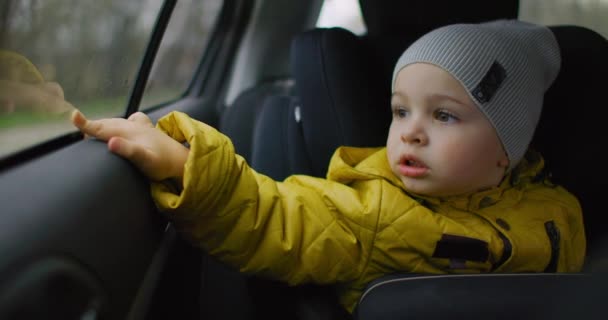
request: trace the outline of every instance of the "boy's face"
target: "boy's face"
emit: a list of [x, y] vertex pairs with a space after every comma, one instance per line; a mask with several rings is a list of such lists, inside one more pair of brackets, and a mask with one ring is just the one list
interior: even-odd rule
[[448, 196], [462, 194], [499, 185], [509, 162], [494, 128], [489, 121], [476, 106], [460, 83], [447, 72], [436, 66], [424, 63], [417, 63], [404, 67], [397, 75], [391, 102], [393, 117], [387, 142], [387, 155], [392, 170], [402, 181], [408, 190], [422, 195], [437, 196]]

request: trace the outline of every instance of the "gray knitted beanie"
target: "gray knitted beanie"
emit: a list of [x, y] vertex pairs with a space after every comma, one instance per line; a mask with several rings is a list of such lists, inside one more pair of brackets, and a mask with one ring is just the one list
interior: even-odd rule
[[545, 27], [516, 20], [501, 20], [480, 24], [460, 24], [445, 26], [424, 35], [410, 46], [402, 55], [396, 64], [393, 75], [392, 86], [393, 92], [397, 73], [407, 65], [420, 62], [433, 64], [447, 71], [462, 84], [480, 110], [484, 113], [496, 130], [510, 161], [510, 169], [516, 166], [524, 155], [530, 143], [540, 116], [544, 94], [557, 76], [561, 62], [559, 46], [551, 31]]

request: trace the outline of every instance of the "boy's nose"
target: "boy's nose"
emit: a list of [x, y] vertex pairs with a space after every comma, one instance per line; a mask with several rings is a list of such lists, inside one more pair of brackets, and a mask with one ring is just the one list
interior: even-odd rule
[[409, 125], [406, 129], [402, 131], [401, 140], [405, 143], [409, 144], [422, 145], [426, 145], [428, 142], [428, 137], [422, 127], [415, 125]]

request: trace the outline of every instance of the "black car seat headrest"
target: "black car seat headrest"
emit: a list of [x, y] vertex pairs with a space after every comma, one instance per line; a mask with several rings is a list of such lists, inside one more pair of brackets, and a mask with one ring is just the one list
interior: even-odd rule
[[338, 146], [381, 146], [385, 144], [390, 122], [390, 114], [389, 97], [384, 94], [384, 89], [390, 80], [381, 78], [377, 71], [375, 62], [369, 54], [362, 40], [348, 31], [338, 28], [331, 29], [317, 29], [301, 34], [293, 41], [291, 51], [291, 65], [301, 106], [300, 110], [303, 136], [309, 152], [314, 175], [325, 176], [330, 157]]

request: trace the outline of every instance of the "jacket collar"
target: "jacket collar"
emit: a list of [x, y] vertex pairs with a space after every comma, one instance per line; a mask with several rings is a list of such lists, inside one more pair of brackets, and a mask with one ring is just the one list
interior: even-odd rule
[[[408, 191], [406, 186], [401, 186], [406, 192], [423, 205], [431, 207], [436, 206], [443, 206], [447, 205], [460, 210], [473, 211], [495, 205], [510, 206], [520, 201], [524, 190], [528, 188], [533, 184], [541, 182], [550, 183], [548, 179], [550, 176], [545, 169], [543, 157], [537, 152], [529, 149], [525, 156], [518, 165], [504, 176], [501, 182], [498, 186], [466, 194], [448, 197], [433, 197], [416, 194]], [[502, 201], [508, 194], [509, 204]]]
[[[521, 191], [527, 188], [532, 184], [542, 182], [549, 183], [549, 176], [544, 168], [544, 160], [538, 152], [529, 150], [521, 161], [514, 169], [507, 173], [499, 185], [495, 187], [462, 195], [447, 197], [433, 197], [421, 195], [408, 191], [401, 181], [392, 171], [389, 166], [385, 148], [361, 148], [341, 147], [335, 153], [330, 164], [327, 178], [333, 180], [347, 184], [355, 180], [366, 180], [380, 177], [402, 190], [420, 203], [428, 207], [443, 206], [447, 205], [461, 210], [472, 211], [499, 204], [507, 193], [512, 201], [519, 202], [522, 195]], [[511, 200], [510, 203], [504, 205], [512, 205]]]

